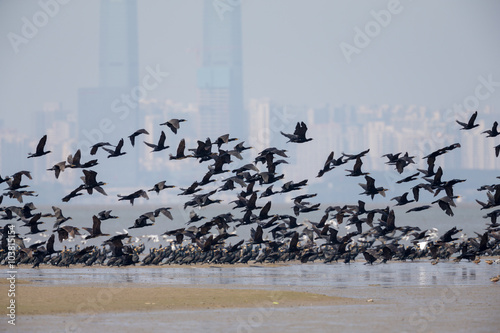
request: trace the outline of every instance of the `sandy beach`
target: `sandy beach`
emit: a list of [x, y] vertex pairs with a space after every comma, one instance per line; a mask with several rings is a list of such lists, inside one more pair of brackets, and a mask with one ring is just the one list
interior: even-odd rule
[[[251, 267], [181, 267], [104, 269], [100, 268], [47, 269], [35, 270], [20, 268], [17, 274], [16, 289], [16, 326], [9, 325], [6, 317], [0, 324], [1, 330], [11, 332], [133, 332], [139, 330], [173, 332], [200, 330], [211, 332], [320, 332], [329, 331], [372, 332], [497, 332], [500, 328], [498, 313], [500, 285], [489, 281], [489, 277], [498, 274], [500, 265], [439, 263], [436, 267], [427, 262], [382, 265], [368, 267], [359, 263], [349, 266], [344, 264], [326, 265], [266, 265]], [[364, 275], [362, 284], [351, 278], [344, 282], [335, 282], [343, 274]], [[0, 304], [8, 304], [6, 279], [1, 280]], [[408, 266], [411, 273], [401, 281], [394, 273]], [[260, 274], [270, 276], [271, 280], [258, 281], [251, 279]], [[210, 279], [222, 276], [235, 276], [231, 281]], [[431, 280], [422, 280], [419, 274], [431, 275]], [[300, 280], [294, 280], [294, 274], [301, 276]], [[72, 274], [82, 277], [77, 282]], [[437, 274], [439, 265], [444, 274]], [[366, 272], [370, 272], [370, 278], [366, 280]], [[129, 273], [137, 280], [128, 279]]]

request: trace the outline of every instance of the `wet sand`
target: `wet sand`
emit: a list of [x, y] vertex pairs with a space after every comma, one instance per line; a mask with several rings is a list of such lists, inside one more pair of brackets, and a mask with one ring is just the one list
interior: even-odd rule
[[[139, 287], [129, 284], [112, 287], [105, 284], [89, 286], [63, 286], [59, 287], [24, 285], [19, 287], [16, 299], [19, 305], [18, 310], [20, 315], [34, 315], [91, 313], [121, 312], [173, 310], [234, 308], [251, 307], [258, 305], [280, 307], [311, 306], [333, 304], [359, 304], [359, 301], [349, 298], [329, 296], [306, 292], [261, 290], [253, 289], [234, 289], [200, 288], [153, 286]], [[6, 304], [7, 295], [3, 294], [0, 298], [1, 304]]]
[[[427, 263], [395, 264], [367, 267], [358, 263], [349, 267], [345, 265], [308, 265], [284, 267], [266, 266], [250, 268], [250, 273], [255, 274], [259, 271], [275, 280], [263, 280], [261, 285], [248, 278], [248, 269], [209, 267], [160, 268], [151, 271], [137, 268], [121, 268], [112, 270], [94, 269], [88, 271], [69, 269], [57, 271], [61, 279], [49, 282], [48, 277], [53, 277], [54, 270], [20, 270], [16, 284], [17, 317], [15, 326], [8, 325], [5, 317], [0, 323], [0, 332], [131, 332], [143, 331], [182, 332], [198, 330], [205, 332], [321, 332], [329, 331], [372, 332], [500, 332], [498, 313], [500, 302], [500, 283], [489, 282], [488, 277], [498, 274], [500, 265], [453, 264], [449, 263], [434, 266]], [[357, 275], [368, 272], [371, 278], [364, 283], [330, 283], [334, 278], [346, 272]], [[203, 282], [207, 275], [234, 274], [240, 279], [226, 284]], [[384, 282], [377, 274], [387, 277], [401, 272], [401, 266], [410, 269], [408, 285], [402, 285], [399, 279]], [[156, 279], [129, 283], [116, 278], [120, 274], [132, 273], [138, 280], [157, 272]], [[286, 284], [297, 271], [307, 272], [316, 277], [317, 284], [301, 272], [302, 283]], [[459, 276], [436, 274], [436, 279], [423, 280], [414, 273], [430, 275], [443, 270], [454, 272]], [[7, 304], [6, 282], [1, 281], [0, 304]], [[71, 272], [78, 272], [83, 278], [76, 284], [72, 279]], [[193, 279], [184, 283], [186, 274]], [[102, 274], [108, 277], [108, 281], [101, 279]]]

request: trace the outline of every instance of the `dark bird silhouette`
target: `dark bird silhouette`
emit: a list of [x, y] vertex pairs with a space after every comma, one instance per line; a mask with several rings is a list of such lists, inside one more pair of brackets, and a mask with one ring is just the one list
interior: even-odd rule
[[371, 254], [367, 251], [363, 251], [363, 253], [362, 253], [366, 261], [365, 265], [366, 264], [368, 264], [372, 265], [377, 259], [376, 257]]
[[375, 187], [375, 179], [369, 176], [365, 175], [366, 184], [359, 184], [365, 191], [360, 194], [365, 194], [371, 196], [372, 200], [376, 194], [381, 194], [384, 198], [385, 196], [385, 191], [387, 191], [388, 190], [382, 187]]
[[445, 196], [431, 203], [433, 204], [438, 203], [439, 207], [449, 216], [454, 216], [454, 214], [451, 208], [452, 207], [456, 207], [456, 205], [454, 201], [454, 199], [458, 198], [458, 196], [451, 197]]
[[192, 223], [197, 222], [207, 217], [203, 216], [199, 216], [193, 209], [191, 212], [190, 210], [189, 217], [190, 218], [189, 221], [186, 223], [188, 224]]
[[52, 152], [50, 151], [44, 151], [44, 149], [47, 139], [47, 135], [44, 135], [39, 141], [37, 145], [35, 153], [29, 153], [28, 156], [29, 154], [28, 158], [39, 157]]
[[162, 207], [154, 210], [154, 217], [158, 217], [160, 213], [161, 214], [162, 214], [168, 218], [168, 219], [173, 220], [173, 217], [170, 211], [171, 207]]
[[107, 194], [101, 186], [105, 185], [107, 184], [101, 181], [97, 182], [96, 178], [98, 173], [92, 170], [82, 170], [83, 174], [84, 172], [84, 177], [81, 178], [84, 182], [84, 189], [86, 189], [88, 193], [89, 194], [93, 194], [94, 189], [100, 193], [104, 195], [108, 195]]
[[282, 188], [281, 193], [285, 193], [296, 190], [299, 190], [303, 187], [301, 186], [306, 186], [308, 181], [309, 180], [305, 179], [297, 183], [295, 183], [292, 181], [290, 181], [282, 185]]
[[185, 150], [185, 139], [182, 139], [179, 143], [175, 156], [171, 154], [169, 155], [170, 159], [170, 160], [174, 160], [183, 159], [188, 157], [192, 157], [192, 155], [188, 155], [186, 156], [184, 152]]
[[121, 235], [117, 235], [110, 238], [104, 242], [103, 241], [103, 245], [109, 245], [112, 252], [113, 257], [119, 257], [124, 255], [123, 250], [124, 246], [123, 244], [123, 240], [127, 238], [130, 238], [131, 236], [127, 234], [119, 234]]
[[97, 153], [98, 149], [107, 146], [114, 146], [108, 142], [100, 142], [91, 146], [91, 150], [90, 153], [91, 155], [95, 155]]
[[308, 128], [304, 122], [297, 122], [294, 133], [292, 134], [288, 134], [281, 132], [279, 132], [290, 140], [286, 142], [302, 143], [307, 142], [312, 140], [312, 138], [306, 138], [306, 133]]
[[402, 179], [398, 181], [396, 181], [397, 184], [406, 183], [404, 182], [409, 182], [413, 181], [417, 179], [416, 176], [420, 175], [419, 174], [418, 172], [412, 175]]
[[145, 198], [149, 200], [149, 198], [146, 191], [145, 191], [141, 189], [129, 195], [116, 195], [119, 197], [118, 201], [125, 200], [129, 200], [132, 206], [133, 204], [135, 199], [141, 197]]
[[81, 191], [85, 189], [85, 185], [82, 184], [77, 188], [64, 197], [62, 199], [63, 202], [68, 202], [73, 198], [77, 196], [83, 195], [83, 193], [80, 193]]
[[434, 158], [440, 155], [447, 153], [447, 152], [461, 147], [462, 146], [458, 143], [456, 143], [449, 146], [441, 148], [433, 152], [428, 155], [423, 157], [425, 159], [429, 158], [434, 157]]
[[67, 239], [72, 238], [73, 238], [78, 235], [82, 235], [79, 232], [79, 228], [72, 226], [62, 226], [55, 230], [58, 234], [59, 243]]
[[356, 160], [353, 170], [347, 170], [347, 169], [345, 170], [351, 173], [346, 175], [348, 176], [352, 176], [354, 177], [358, 176], [367, 175], [370, 173], [365, 173], [361, 171], [361, 167], [363, 163], [361, 159], [361, 157], [357, 157]]
[[333, 166], [334, 156], [334, 152], [332, 151], [327, 158], [322, 169], [320, 170], [319, 171], [317, 176], [315, 177], [321, 177], [327, 172], [335, 168], [334, 164]]
[[495, 151], [495, 154], [497, 158], [500, 154], [500, 144], [494, 147]]
[[496, 186], [495, 187], [495, 192], [493, 193], [489, 191], [487, 193], [488, 201], [485, 203], [476, 199], [476, 202], [482, 206], [481, 210], [483, 209], [487, 209], [498, 206], [500, 205], [500, 186], [498, 185]]
[[342, 153], [343, 156], [348, 158], [344, 161], [355, 160], [364, 156], [371, 150], [369, 149], [368, 149], [356, 154], [348, 154]]
[[22, 226], [26, 226], [30, 228], [30, 232], [26, 233], [26, 235], [33, 234], [37, 234], [45, 231], [47, 230], [40, 230], [38, 227], [39, 224], [43, 224], [43, 222], [39, 221], [41, 217], [41, 213], [39, 213], [35, 215], [28, 221], [27, 221], [25, 225]]
[[119, 217], [111, 215], [111, 211], [113, 210], [103, 210], [98, 213], [97, 217], [102, 221], [109, 219], [115, 219]]
[[128, 136], [130, 140], [132, 146], [136, 145], [135, 144], [135, 138], [140, 135], [143, 134], [149, 135], [149, 132], [147, 130], [143, 129], [139, 129], [132, 134]]
[[91, 160], [87, 162], [83, 163], [81, 163], [81, 151], [82, 150], [78, 149], [74, 156], [70, 154], [67, 158], [67, 162], [70, 163], [66, 166], [72, 168], [89, 168], [94, 166], [98, 164], [97, 159]]
[[134, 225], [128, 228], [128, 229], [141, 228], [154, 225], [154, 223], [149, 223], [146, 221], [153, 219], [154, 221], [153, 215], [149, 216], [148, 214], [142, 214], [140, 217], [135, 220]]
[[469, 130], [478, 126], [479, 126], [478, 124], [474, 124], [475, 121], [477, 116], [477, 112], [478, 111], [474, 112], [470, 118], [467, 123], [462, 122], [458, 120], [456, 120], [457, 123], [462, 126], [461, 130]]
[[54, 206], [52, 206], [53, 212], [54, 210], [54, 215], [53, 215], [56, 219], [56, 220], [53, 226], [53, 229], [57, 229], [58, 228], [64, 223], [73, 218], [71, 217], [65, 217], [62, 212], [61, 208]]
[[182, 192], [177, 195], [188, 195], [193, 194], [203, 189], [199, 188], [200, 184], [196, 181], [195, 181], [187, 188], [180, 188], [180, 189]]
[[31, 173], [27, 171], [19, 171], [6, 180], [6, 182], [8, 186], [8, 190], [17, 190], [23, 188], [30, 187], [27, 185], [21, 185], [22, 177], [24, 176], [31, 180], [32, 178]]
[[392, 198], [391, 200], [393, 200], [397, 201], [396, 207], [397, 206], [401, 206], [415, 201], [413, 200], [408, 200], [407, 196], [408, 196], [409, 193], [407, 192], [406, 191], [403, 195]]
[[60, 173], [64, 171], [66, 167], [66, 163], [65, 160], [54, 165], [52, 168], [46, 170], [49, 171], [54, 171], [57, 180], [60, 174]]
[[171, 129], [174, 134], [177, 134], [177, 131], [180, 127], [180, 123], [187, 121], [184, 119], [171, 119], [166, 122], [159, 125], [166, 125]]
[[95, 215], [94, 214], [92, 218], [93, 220], [93, 224], [92, 228], [83, 227], [84, 230], [88, 231], [90, 235], [89, 235], [84, 239], [89, 239], [101, 236], [111, 236], [108, 234], [103, 234], [101, 230], [101, 220]]
[[109, 153], [108, 158], [121, 156], [122, 155], [126, 154], [126, 152], [123, 152], [121, 151], [123, 147], [124, 143], [124, 141], [122, 137], [117, 145], [114, 150], [108, 148], [102, 147], [102, 149], [103, 149]]
[[225, 134], [220, 136], [213, 142], [212, 143], [213, 145], [217, 145], [219, 149], [222, 145], [222, 144], [226, 144], [229, 142], [236, 141], [239, 139], [237, 138], [229, 138], [229, 134]]
[[164, 131], [162, 131], [159, 139], [157, 144], [156, 145], [151, 143], [144, 142], [145, 144], [154, 149], [150, 152], [158, 152], [166, 149], [170, 147], [169, 146], [165, 146], [166, 135], [165, 135]]
[[244, 141], [241, 142], [234, 146], [233, 150], [234, 150], [240, 153], [244, 151], [245, 150], [253, 148], [254, 147], [245, 147], [244, 145]]
[[166, 181], [162, 181], [157, 183], [152, 187], [154, 188], [149, 189], [148, 192], [153, 191], [155, 191], [158, 195], [159, 193], [159, 192], [165, 189], [170, 188], [175, 188], [175, 186], [173, 185], [166, 185]]
[[406, 212], [406, 213], [413, 212], [421, 211], [431, 208], [431, 206], [429, 205], [425, 205], [421, 206], [412, 208], [407, 211]]
[[488, 134], [487, 137], [495, 137], [499, 135], [500, 133], [499, 131], [498, 133], [498, 123], [496, 120], [493, 124], [492, 128], [491, 130], [487, 130], [481, 133], [486, 133]]

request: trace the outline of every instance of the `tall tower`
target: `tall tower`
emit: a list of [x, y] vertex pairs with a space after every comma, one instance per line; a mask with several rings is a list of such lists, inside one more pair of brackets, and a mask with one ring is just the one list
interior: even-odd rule
[[[101, 141], [107, 141], [116, 145], [121, 138], [125, 138], [138, 128], [139, 98], [137, 94], [138, 81], [138, 50], [137, 5], [136, 0], [102, 0], [100, 8], [99, 74], [99, 87], [85, 88], [80, 88], [78, 92], [78, 137], [76, 148], [81, 149], [83, 154], [87, 153], [91, 145]], [[130, 181], [135, 179], [138, 165], [137, 154], [133, 148], [125, 145], [123, 150], [127, 152], [127, 169], [117, 173], [115, 177]], [[115, 185], [123, 186], [120, 181]]]
[[243, 104], [242, 69], [241, 24], [241, 6], [235, 6], [222, 13], [214, 4], [213, 0], [205, 0], [203, 12], [203, 37], [202, 66], [198, 71], [197, 79], [199, 107], [201, 122], [201, 135], [213, 137], [228, 133], [232, 136], [240, 136], [243, 140], [247, 134], [247, 117]]

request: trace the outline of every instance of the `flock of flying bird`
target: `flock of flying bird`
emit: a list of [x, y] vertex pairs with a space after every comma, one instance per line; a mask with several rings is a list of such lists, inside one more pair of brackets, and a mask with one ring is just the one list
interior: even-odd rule
[[[13, 221], [2, 227], [2, 244], [0, 252], [0, 263], [8, 264], [10, 230], [15, 230], [16, 264], [68, 266], [72, 264], [122, 266], [135, 264], [150, 265], [166, 264], [275, 262], [280, 261], [299, 260], [303, 263], [319, 260], [327, 263], [340, 260], [349, 263], [362, 254], [366, 262], [431, 258], [435, 264], [439, 259], [474, 260], [483, 255], [500, 255], [500, 225], [497, 221], [500, 209], [491, 210], [484, 216], [488, 221], [485, 232], [463, 239], [453, 237], [462, 230], [455, 227], [440, 235], [435, 228], [422, 230], [417, 226], [396, 226], [394, 210], [389, 207], [368, 209], [364, 201], [358, 200], [356, 204], [326, 207], [319, 223], [306, 220], [298, 224], [299, 216], [319, 210], [321, 204], [307, 202], [317, 194], [304, 194], [293, 197], [293, 214], [272, 214], [272, 200], [263, 198], [303, 189], [309, 180], [283, 182], [285, 175], [278, 172], [279, 164], [287, 164], [287, 150], [273, 147], [262, 150], [253, 161], [233, 170], [224, 168], [235, 159], [243, 160], [244, 151], [251, 148], [239, 143], [231, 149], [223, 150], [235, 139], [226, 134], [214, 140], [197, 141], [197, 147], [186, 150], [185, 139], [180, 141], [175, 155], [170, 154], [170, 160], [192, 158], [209, 164], [207, 173], [198, 181], [185, 188], [180, 188], [178, 195], [191, 196], [184, 204], [184, 209], [191, 207], [190, 219], [185, 227], [167, 231], [161, 235], [156, 235], [155, 241], [164, 240], [165, 244], [149, 248], [149, 254], [140, 238], [131, 236], [128, 231], [114, 235], [104, 234], [100, 226], [114, 223], [109, 221], [117, 218], [109, 209], [93, 215], [91, 227], [78, 228], [68, 224], [72, 218], [64, 216], [60, 208], [53, 206], [53, 213], [40, 213], [32, 202], [21, 206], [0, 206], [0, 219]], [[421, 189], [439, 197], [429, 205], [422, 205], [409, 209], [407, 213], [426, 210], [437, 204], [447, 215], [452, 216], [456, 197], [453, 187], [465, 179], [443, 180], [443, 170], [438, 164], [439, 156], [461, 147], [459, 142], [432, 152], [424, 157], [427, 167], [397, 181], [398, 184], [415, 182], [419, 177], [423, 180], [401, 195], [391, 198], [397, 207], [419, 201]], [[92, 195], [95, 191], [106, 196], [105, 183], [97, 180], [98, 173], [89, 169], [98, 164], [98, 159], [82, 162], [80, 149], [73, 155], [49, 169], [57, 179], [66, 168], [82, 168], [82, 183], [61, 200], [67, 202], [85, 194]], [[344, 154], [336, 159], [332, 150], [316, 177], [323, 177], [342, 165], [354, 162], [352, 169], [346, 169], [348, 177], [364, 177], [360, 195], [366, 195], [373, 199], [377, 194], [385, 197], [387, 189], [375, 185], [376, 180], [362, 170], [363, 158], [369, 151], [369, 149], [356, 154]], [[27, 190], [23, 181], [32, 177], [29, 171], [21, 171], [0, 180], [7, 185], [0, 202], [6, 197], [23, 202], [23, 197], [38, 195], [33, 191]], [[232, 191], [236, 193], [231, 211], [209, 218], [197, 214], [192, 208], [218, 204], [222, 201], [211, 197], [221, 191]], [[153, 224], [160, 215], [173, 219], [170, 207], [162, 207], [140, 215], [129, 229], [145, 228]], [[486, 201], [477, 201], [482, 210], [500, 206], [500, 184], [482, 185], [478, 190], [486, 192]], [[141, 189], [126, 195], [118, 195], [118, 201], [128, 201], [133, 205], [135, 200], [142, 198], [148, 199], [148, 192], [159, 192], [176, 186], [160, 181], [147, 190]], [[100, 148], [108, 154], [106, 158], [117, 158], [127, 153], [123, 150], [125, 142], [123, 138], [114, 146], [108, 142], [98, 142], [91, 147], [90, 155], [95, 156]], [[399, 174], [416, 161], [407, 152], [383, 155]], [[49, 231], [40, 228], [42, 218], [55, 218], [52, 232], [47, 241], [39, 241], [29, 246], [24, 245], [28, 236], [42, 234]], [[281, 133], [290, 143], [307, 144], [314, 139], [306, 137], [307, 125], [298, 121], [293, 134]], [[70, 248], [56, 243], [56, 235], [60, 244], [80, 237], [85, 244], [89, 239], [104, 237], [102, 245]], [[52, 152], [46, 150], [47, 136], [43, 136], [34, 151], [27, 158], [39, 158]], [[144, 142], [155, 153], [168, 149], [165, 132], [161, 131], [157, 144]], [[250, 227], [250, 238], [231, 245], [230, 238], [239, 236], [236, 231], [241, 225]], [[476, 128], [477, 110], [467, 123], [457, 121], [463, 131]], [[167, 125], [175, 135], [184, 119], [172, 119], [159, 125]], [[138, 135], [150, 135], [145, 129], [141, 129], [128, 136], [131, 146], [135, 146]], [[491, 129], [483, 132], [489, 137], [499, 136], [496, 121]], [[339, 225], [355, 226], [345, 235], [339, 236]], [[223, 183], [214, 190], [206, 192], [202, 187], [217, 182]], [[229, 173], [233, 174], [219, 182], [213, 176]], [[497, 158], [500, 152], [500, 144], [494, 149]], [[17, 233], [25, 228], [30, 230], [23, 235]], [[277, 181], [282, 181], [281, 189], [275, 187]], [[234, 210], [241, 212], [241, 216], [233, 215]], [[260, 171], [258, 165], [262, 165], [267, 171]]]

